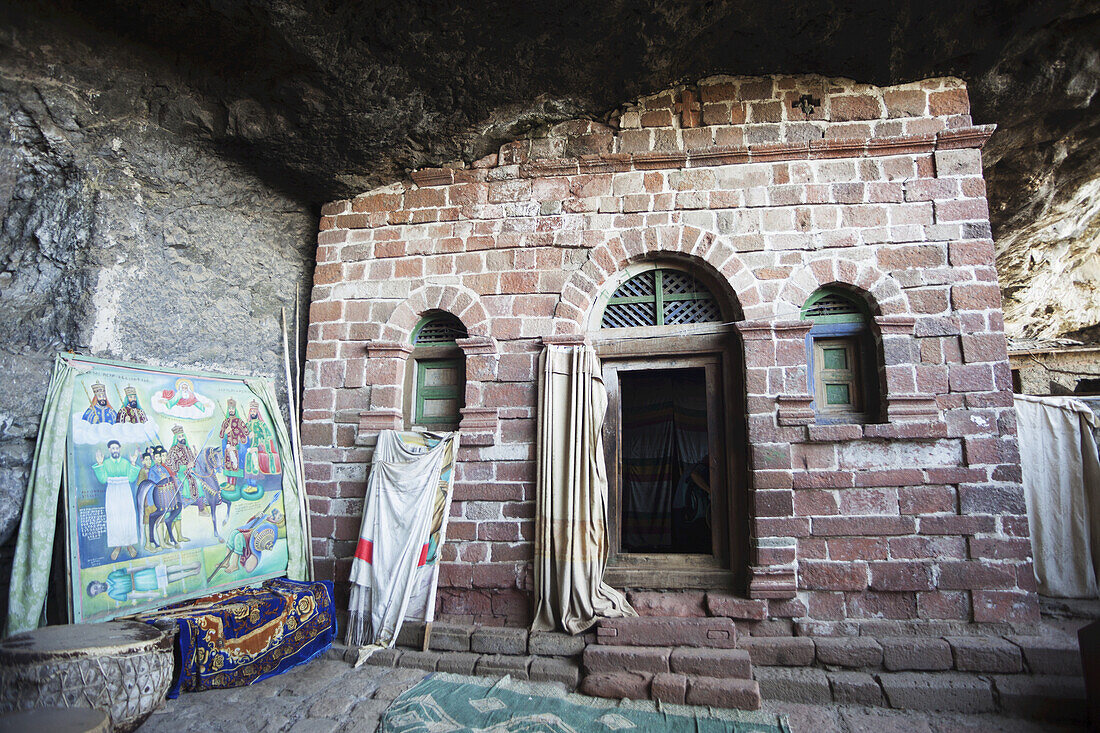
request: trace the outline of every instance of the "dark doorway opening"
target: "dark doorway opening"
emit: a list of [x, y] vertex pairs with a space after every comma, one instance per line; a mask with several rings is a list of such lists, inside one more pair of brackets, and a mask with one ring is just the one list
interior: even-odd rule
[[621, 400], [621, 551], [633, 553], [709, 554], [713, 553], [710, 462], [711, 439], [709, 424], [706, 369], [689, 368], [625, 371], [619, 373]]

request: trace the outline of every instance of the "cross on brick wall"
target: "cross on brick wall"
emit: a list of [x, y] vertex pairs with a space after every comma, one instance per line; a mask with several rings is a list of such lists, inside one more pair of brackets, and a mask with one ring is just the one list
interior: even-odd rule
[[681, 92], [681, 97], [680, 102], [676, 103], [675, 110], [681, 117], [681, 127], [686, 128], [690, 128], [699, 127], [701, 120], [701, 106], [697, 95], [694, 90], [686, 89]]

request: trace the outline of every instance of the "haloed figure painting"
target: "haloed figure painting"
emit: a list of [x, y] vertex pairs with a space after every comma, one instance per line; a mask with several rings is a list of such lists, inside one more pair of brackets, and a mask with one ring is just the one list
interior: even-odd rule
[[73, 359], [83, 370], [75, 379], [69, 419], [66, 484], [71, 606], [74, 621], [98, 621], [129, 614], [222, 589], [284, 575], [288, 564], [280, 448], [269, 410], [244, 379], [162, 371], [130, 364]]

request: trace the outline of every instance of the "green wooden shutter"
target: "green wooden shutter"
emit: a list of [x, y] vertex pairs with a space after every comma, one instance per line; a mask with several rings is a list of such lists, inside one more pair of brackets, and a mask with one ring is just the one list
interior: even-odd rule
[[460, 410], [464, 401], [463, 359], [424, 359], [416, 361], [415, 410], [414, 423], [425, 427], [456, 427], [461, 419]]
[[862, 406], [862, 396], [859, 381], [858, 367], [859, 363], [857, 338], [827, 338], [814, 340], [814, 380], [816, 405], [819, 412], [858, 412]]

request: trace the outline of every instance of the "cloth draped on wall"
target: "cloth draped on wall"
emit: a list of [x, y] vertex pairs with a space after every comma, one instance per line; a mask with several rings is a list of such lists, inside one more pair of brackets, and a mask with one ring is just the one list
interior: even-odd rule
[[353, 558], [350, 579], [352, 584], [347, 639], [349, 645], [383, 648], [393, 645], [403, 621], [411, 613], [430, 622], [434, 613], [434, 595], [438, 569], [438, 552], [445, 535], [445, 526], [453, 483], [453, 466], [459, 443], [458, 433], [430, 434], [435, 443], [420, 434], [384, 430], [379, 435], [368, 480], [359, 541]]
[[1041, 594], [1056, 597], [1096, 597], [1100, 592], [1097, 577], [1100, 572], [1100, 460], [1098, 456], [1097, 439], [1100, 422], [1084, 403], [1068, 397], [1041, 397], [1015, 395], [1022, 472], [1036, 573]]
[[[278, 450], [279, 461], [284, 468], [282, 475], [288, 557], [287, 577], [292, 580], [313, 580], [311, 539], [308, 534], [305, 512], [307, 511], [304, 493], [299, 485], [299, 479], [294, 468], [296, 464], [288, 431], [271, 381], [248, 378], [245, 382], [250, 391], [255, 395], [272, 419]], [[299, 511], [292, 510], [295, 505]]]
[[707, 474], [708, 440], [705, 389], [701, 372], [697, 379], [681, 370], [674, 377], [660, 373], [623, 376], [622, 405], [623, 499], [624, 517], [622, 529], [623, 549], [627, 551], [685, 551], [710, 552], [710, 538], [706, 521], [709, 516], [709, 494], [692, 479], [692, 473]]
[[600, 617], [636, 616], [623, 594], [603, 582], [609, 547], [607, 527], [607, 480], [601, 433], [607, 405], [599, 360], [589, 345], [548, 345], [541, 354], [538, 406], [535, 561], [535, 629], [552, 630], [561, 629], [574, 634], [586, 630]]
[[75, 376], [80, 368], [58, 355], [47, 391], [21, 517], [9, 588], [8, 614], [4, 636], [35, 629], [46, 621], [44, 611], [54, 545], [58, 500], [66, 457], [68, 422]]

